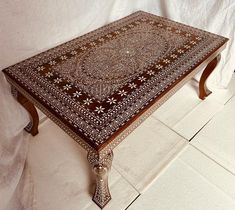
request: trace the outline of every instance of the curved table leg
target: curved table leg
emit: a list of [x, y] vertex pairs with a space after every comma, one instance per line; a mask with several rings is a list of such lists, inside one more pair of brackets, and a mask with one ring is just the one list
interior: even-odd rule
[[89, 152], [87, 158], [89, 163], [92, 165], [93, 171], [96, 177], [96, 186], [95, 191], [93, 195], [93, 201], [102, 209], [111, 199], [111, 197], [108, 184], [108, 174], [112, 164], [113, 157], [113, 153], [112, 151], [109, 153], [104, 157], [100, 158], [98, 153], [95, 154], [91, 152], [90, 154]]
[[206, 67], [201, 76], [199, 83], [199, 98], [203, 100], [212, 92], [207, 88], [206, 84], [206, 81], [219, 62], [221, 57], [220, 53], [219, 55], [214, 58]]
[[17, 100], [28, 112], [30, 116], [30, 121], [26, 127], [24, 129], [33, 136], [34, 136], [39, 133], [38, 132], [39, 117], [36, 109], [32, 103], [26, 98], [13, 86], [11, 88], [12, 94]]

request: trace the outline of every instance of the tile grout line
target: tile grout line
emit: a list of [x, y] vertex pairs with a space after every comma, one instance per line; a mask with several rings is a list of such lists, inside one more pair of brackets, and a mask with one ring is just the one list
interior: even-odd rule
[[[194, 136], [190, 138], [189, 141], [193, 140], [191, 139], [194, 138], [197, 133], [210, 121], [219, 113], [223, 110], [224, 107], [224, 104], [220, 103], [216, 101], [216, 103], [222, 106], [223, 106], [222, 108], [218, 109], [216, 109], [216, 110], [211, 117], [207, 120], [206, 121], [203, 125], [199, 130], [199, 131], [196, 132], [196, 134], [192, 135]], [[174, 126], [175, 127], [184, 119], [188, 116], [188, 114], [184, 116], [181, 120], [177, 122]], [[205, 103], [207, 102], [203, 101], [199, 104], [200, 106], [203, 102]], [[192, 110], [188, 113], [190, 113], [194, 110]]]
[[142, 193], [143, 194], [157, 181], [160, 177], [164, 175], [164, 174], [168, 169], [174, 162], [175, 161], [179, 158], [182, 153], [187, 149], [188, 145], [189, 142], [185, 140], [186, 143], [185, 143], [184, 147], [181, 148], [181, 150], [174, 154], [172, 158], [171, 156], [171, 159], [168, 159], [169, 161], [160, 167], [159, 173], [158, 171], [156, 175], [152, 180], [145, 188]]
[[133, 187], [136, 192], [140, 195], [141, 194], [137, 188], [125, 177], [123, 175], [114, 165], [114, 163], [112, 166], [120, 175], [129, 185]]
[[[150, 176], [153, 177], [154, 177], [147, 185], [146, 183], [145, 189], [144, 187], [141, 193], [142, 194], [143, 194], [158, 180], [160, 176], [162, 176], [165, 172], [171, 165], [183, 152], [187, 147], [189, 142], [186, 140], [181, 140], [174, 145], [174, 149], [178, 145], [183, 143], [181, 141], [184, 141], [183, 145], [180, 150], [177, 150], [177, 152], [173, 154], [171, 155], [173, 156], [166, 158], [168, 159], [163, 158], [166, 162], [159, 168], [158, 172], [156, 172], [154, 176]], [[165, 155], [167, 156], [170, 152], [170, 151]]]
[[181, 121], [185, 119], [188, 115], [194, 111], [194, 109], [199, 108], [197, 107], [200, 106], [203, 102], [206, 103], [204, 101], [200, 99], [200, 102], [194, 107], [193, 108], [193, 109], [191, 109], [186, 113], [185, 114], [182, 118], [173, 125], [173, 127], [177, 126]]
[[183, 164], [188, 167], [193, 171], [199, 176], [204, 179], [207, 183], [221, 191], [222, 193], [231, 199], [235, 202], [235, 199], [225, 192], [222, 188], [217, 185], [213, 183], [207, 178], [202, 174], [195, 168], [191, 165], [187, 163], [183, 160], [181, 158], [177, 159]]
[[168, 128], [173, 132], [177, 134], [179, 136], [185, 140], [189, 142], [189, 140], [176, 131], [172, 128], [170, 127], [162, 121], [159, 119], [151, 115], [154, 119], [159, 121], [161, 123]]
[[[199, 88], [198, 90], [199, 86], [195, 88], [196, 87], [192, 84], [190, 83], [192, 82], [196, 82], [198, 86], [199, 84], [199, 82], [194, 78], [192, 78], [192, 79], [188, 81], [185, 85], [189, 85], [195, 92], [196, 94], [195, 98], [193, 98], [193, 100], [195, 99], [198, 100], [198, 103], [194, 104], [196, 105], [192, 107], [194, 108], [188, 110], [185, 114], [183, 118], [181, 120], [189, 114], [194, 109], [203, 102], [203, 100], [199, 99], [198, 95], [199, 93], [198, 94]], [[163, 106], [164, 106], [165, 102], [164, 104], [161, 104], [163, 105], [159, 107], [159, 108]], [[181, 87], [179, 91], [184, 87], [185, 86]], [[174, 97], [177, 93], [177, 92], [173, 95]], [[171, 99], [169, 98], [166, 102]], [[156, 119], [158, 119], [157, 116]], [[175, 126], [177, 123], [174, 125]]]
[[217, 113], [213, 116], [211, 117], [213, 118], [211, 118], [198, 130], [189, 140], [190, 143], [201, 131], [214, 117]]
[[224, 106], [228, 104], [226, 103], [229, 103], [231, 101], [234, 96], [235, 98], [235, 93], [225, 102]]
[[221, 164], [219, 163], [207, 154], [194, 145], [190, 143], [189, 142], [190, 146], [191, 146], [202, 154], [215, 163], [221, 167], [228, 172], [234, 176], [235, 176], [234, 172], [231, 171], [227, 168]]
[[[130, 182], [128, 178], [123, 175], [115, 166], [115, 164], [114, 163], [112, 167], [120, 174], [122, 178], [128, 182], [140, 195], [143, 194], [144, 194], [144, 192], [150, 188], [153, 183], [162, 175], [177, 158], [179, 158], [179, 157], [186, 149], [189, 144], [189, 142], [188, 141], [184, 139], [185, 142], [183, 147], [177, 152], [179, 153], [175, 153], [171, 159], [169, 159], [169, 161], [165, 164], [161, 166], [159, 171], [157, 172], [156, 176], [152, 179], [151, 183], [150, 183], [145, 187], [147, 188], [141, 191], [143, 192], [141, 192]], [[181, 142], [177, 142], [174, 147], [180, 143]]]
[[[181, 120], [182, 120], [189, 114], [199, 105], [203, 102], [201, 101], [194, 106], [193, 107], [193, 108], [186, 112], [184, 116], [182, 117], [184, 118], [182, 118], [175, 123], [174, 124], [173, 126], [172, 124], [172, 127], [178, 124]], [[171, 128], [170, 125], [165, 124], [162, 120], [152, 114], [151, 116], [155, 119], [158, 120], [173, 131], [177, 133], [178, 135], [178, 133]], [[161, 105], [164, 106], [164, 105], [165, 104]], [[179, 135], [181, 136], [180, 133]]]
[[[150, 185], [152, 185], [158, 178], [164, 175], [164, 174], [168, 169], [174, 162], [175, 160], [179, 159], [179, 156], [187, 149], [188, 143], [186, 140], [187, 144], [181, 149], [183, 150], [181, 150], [173, 157], [171, 161], [170, 161], [162, 167], [160, 171], [159, 171], [157, 175], [153, 180]], [[145, 189], [143, 193], [140, 193], [131, 183], [129, 184], [135, 188], [133, 189], [136, 189], [139, 194], [127, 207], [125, 210], [127, 210], [138, 198], [146, 192], [146, 191]], [[120, 175], [129, 183], [129, 182], [115, 167], [115, 171], [116, 169]], [[151, 187], [152, 186], [149, 186], [147, 190]]]
[[140, 192], [139, 195], [136, 196], [134, 200], [130, 201], [132, 202], [124, 209], [127, 210], [141, 195]]
[[[156, 117], [154, 116], [152, 116], [153, 118], [159, 121], [171, 130], [186, 140], [190, 142], [206, 125], [219, 113], [223, 110], [225, 105], [223, 103], [223, 107], [222, 109], [217, 111], [202, 127], [189, 139], [187, 139], [187, 138], [183, 136], [168, 125], [166, 124], [162, 121]], [[173, 126], [175, 126], [183, 119], [187, 116], [188, 114], [188, 113], [192, 112], [194, 110], [189, 111], [187, 114], [186, 115], [186, 116], [185, 116], [179, 121]], [[201, 103], [202, 102], [198, 103], [201, 104]]]
[[[235, 174], [228, 169], [223, 166], [217, 162], [209, 156], [203, 152], [198, 148], [190, 143], [190, 141], [194, 139], [197, 134], [215, 117], [220, 111], [217, 113], [202, 126], [189, 140], [174, 130], [163, 122], [157, 118], [153, 116], [152, 117], [157, 120], [159, 121], [168, 128], [175, 133], [181, 137], [185, 140], [193, 147], [208, 158], [221, 167], [230, 173], [234, 176], [235, 176]], [[125, 177], [114, 167], [114, 168], [136, 191], [138, 194], [130, 203], [125, 209], [126, 210], [142, 195]], [[192, 169], [193, 169], [208, 181], [208, 182], [217, 187], [222, 191], [228, 196], [231, 197], [226, 193], [222, 190], [222, 189], [210, 182], [207, 178], [202, 175], [196, 170], [192, 167]], [[40, 125], [44, 124], [45, 120], [46, 122], [48, 118], [47, 117], [43, 117], [40, 121]], [[224, 105], [226, 105], [235, 95], [235, 94], [228, 99]], [[173, 158], [169, 163], [169, 165], [171, 165], [173, 160], [177, 158]], [[165, 171], [163, 168], [161, 171]], [[199, 105], [201, 103], [200, 101]], [[190, 110], [189, 114], [191, 112]], [[166, 167], [165, 165], [164, 169]], [[158, 173], [161, 174], [161, 173], [162, 172]], [[177, 156], [178, 158], [178, 155]]]

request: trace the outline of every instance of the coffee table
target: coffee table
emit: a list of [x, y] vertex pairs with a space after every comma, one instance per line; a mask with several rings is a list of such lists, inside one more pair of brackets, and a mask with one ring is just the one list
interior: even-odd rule
[[38, 133], [38, 126], [39, 120], [35, 105], [66, 132], [89, 153], [87, 158], [93, 169], [96, 179], [96, 188], [92, 199], [101, 209], [111, 200], [108, 184], [108, 173], [112, 163], [113, 155], [113, 149], [133, 130], [198, 72], [204, 68], [199, 84], [199, 98], [203, 99], [211, 93], [206, 86], [206, 80], [216, 66], [220, 59], [220, 53], [225, 47], [228, 39], [220, 36], [144, 12], [138, 11], [128, 16], [68, 42], [2, 70], [12, 87], [12, 92], [20, 104], [24, 106], [31, 116], [31, 120], [25, 129], [34, 136]]

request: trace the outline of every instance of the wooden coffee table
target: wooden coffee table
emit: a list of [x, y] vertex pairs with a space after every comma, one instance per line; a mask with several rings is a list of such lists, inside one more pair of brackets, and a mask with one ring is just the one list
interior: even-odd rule
[[113, 149], [132, 131], [199, 71], [205, 68], [199, 83], [199, 96], [202, 100], [210, 93], [205, 84], [206, 80], [216, 66], [220, 58], [220, 52], [224, 49], [228, 39], [223, 37], [144, 12], [140, 11], [128, 16], [68, 42], [7, 68], [3, 71], [7, 79], [12, 86], [12, 93], [27, 110], [31, 116], [31, 120], [25, 130], [35, 136], [38, 132], [38, 116], [35, 105], [57, 124], [88, 152], [88, 160], [96, 177], [96, 188], [92, 200], [102, 209], [111, 199], [108, 184], [108, 172], [111, 166], [113, 157]]

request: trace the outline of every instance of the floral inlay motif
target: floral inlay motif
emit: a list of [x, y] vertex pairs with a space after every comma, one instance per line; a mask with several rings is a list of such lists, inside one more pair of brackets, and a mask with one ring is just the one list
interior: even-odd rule
[[88, 99], [83, 100], [84, 104], [87, 105], [91, 105], [89, 104], [93, 103], [92, 99], [86, 98]]
[[[175, 48], [186, 40], [186, 38], [175, 35], [168, 31], [164, 30], [156, 30], [156, 27], [145, 23], [140, 24], [138, 20], [139, 25], [130, 29], [126, 27], [121, 28], [122, 32], [116, 31], [117, 37], [113, 38], [111, 34], [105, 35], [109, 40], [104, 44], [96, 46], [97, 45], [94, 41], [90, 43], [91, 49], [88, 51], [86, 46], [80, 46], [81, 51], [87, 50], [83, 55], [76, 56], [53, 68], [56, 71], [65, 76], [73, 82], [83, 91], [90, 94], [93, 97], [101, 101], [106, 98], [139, 74], [143, 72], [146, 65], [150, 62], [152, 62], [162, 57], [167, 53]], [[170, 45], [165, 39], [171, 39]], [[99, 38], [98, 41], [104, 41], [104, 38]], [[146, 79], [141, 80], [141, 82], [145, 81]], [[169, 63], [167, 59], [164, 60]]]
[[82, 94], [80, 91], [77, 91], [73, 93], [73, 97], [79, 98]]
[[88, 144], [94, 148], [101, 146], [114, 135], [116, 131], [120, 131], [126, 123], [142, 111], [160, 95], [164, 95], [174, 84], [190, 72], [202, 61], [226, 42], [226, 38], [203, 31], [143, 12], [138, 12], [125, 18], [57, 47], [40, 54], [8, 68], [5, 71], [28, 92], [40, 103], [48, 109], [50, 114], [56, 113], [56, 122], [67, 122], [65, 127], [63, 123], [61, 127], [71, 133], [71, 129]]
[[62, 82], [62, 78], [56, 78], [55, 80], [54, 78], [54, 83], [60, 84], [58, 83]]
[[117, 100], [112, 97], [113, 98], [108, 98], [107, 102], [110, 104], [116, 104]]

